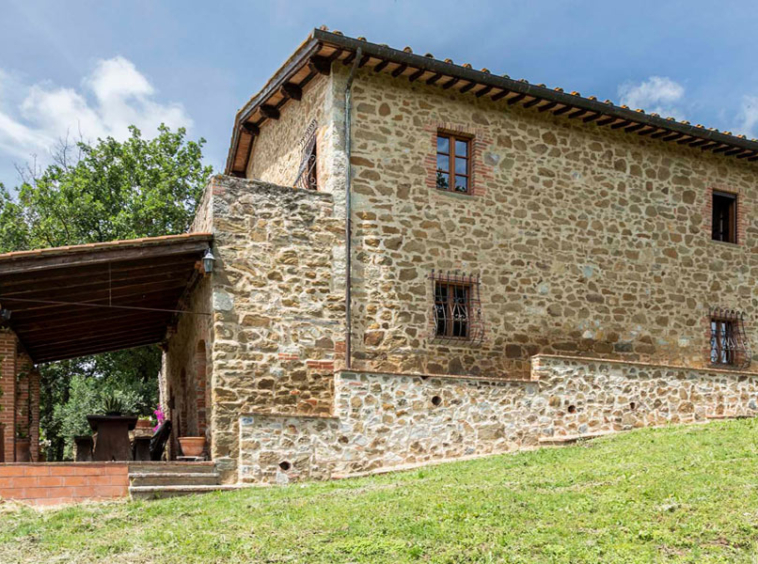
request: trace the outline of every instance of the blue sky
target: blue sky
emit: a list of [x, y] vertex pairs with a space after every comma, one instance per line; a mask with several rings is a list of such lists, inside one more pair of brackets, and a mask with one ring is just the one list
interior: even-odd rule
[[410, 45], [414, 51], [490, 69], [494, 73], [573, 90], [712, 127], [758, 137], [758, 66], [755, 59], [754, 35], [758, 25], [758, 1], [588, 1], [577, 0], [361, 1], [306, 2], [284, 1], [190, 1], [0, 0], [0, 181], [10, 187], [19, 184], [14, 165], [30, 162], [35, 154], [39, 165], [47, 164], [51, 147], [68, 132], [90, 139], [109, 134], [122, 139], [130, 122], [137, 124], [150, 137], [160, 121], [188, 127], [191, 138], [205, 137], [207, 162], [222, 170], [235, 113], [306, 37], [310, 30], [321, 25], [399, 48]]

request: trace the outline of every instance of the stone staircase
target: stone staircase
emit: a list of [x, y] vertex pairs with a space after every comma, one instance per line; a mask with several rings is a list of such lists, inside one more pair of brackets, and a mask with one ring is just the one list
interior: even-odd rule
[[172, 462], [137, 462], [129, 464], [129, 492], [132, 499], [159, 499], [169, 497], [238, 489], [237, 485], [221, 485], [219, 475], [213, 462]]

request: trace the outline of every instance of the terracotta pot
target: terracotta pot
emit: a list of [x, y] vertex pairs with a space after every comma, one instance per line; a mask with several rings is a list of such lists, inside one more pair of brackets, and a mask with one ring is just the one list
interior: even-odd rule
[[31, 462], [30, 447], [30, 439], [16, 439], [15, 444], [15, 456], [16, 462]]
[[148, 420], [141, 419], [137, 421], [136, 429], [141, 430], [147, 430], [152, 431], [153, 427], [152, 421]]
[[179, 437], [178, 440], [180, 444], [183, 456], [198, 457], [202, 456], [202, 454], [205, 448], [205, 437]]

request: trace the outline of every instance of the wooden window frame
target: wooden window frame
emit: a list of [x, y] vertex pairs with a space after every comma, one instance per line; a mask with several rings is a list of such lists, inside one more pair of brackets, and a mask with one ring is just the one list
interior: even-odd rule
[[[471, 195], [473, 192], [472, 180], [473, 176], [472, 171], [473, 153], [472, 155], [473, 143], [473, 136], [442, 130], [438, 130], [435, 140], [435, 178], [436, 188], [441, 191], [446, 192]], [[456, 172], [456, 158], [466, 159], [466, 174], [460, 174]], [[466, 156], [461, 156], [456, 155], [455, 146], [458, 141], [462, 142], [466, 144]], [[440, 169], [437, 165], [438, 157], [442, 155], [448, 157], [448, 170]], [[461, 191], [456, 189], [456, 177], [462, 177], [466, 179], [466, 191]], [[447, 138], [449, 153], [444, 153], [439, 150], [439, 138]], [[440, 187], [438, 179], [439, 174], [448, 174], [448, 187], [444, 188]]]
[[[738, 230], [737, 226], [739, 201], [737, 194], [714, 190], [713, 189], [712, 194], [711, 240], [734, 244], [738, 244]], [[730, 201], [728, 216], [728, 228], [726, 233], [722, 230], [717, 230], [717, 209], [716, 202], [717, 198]]]

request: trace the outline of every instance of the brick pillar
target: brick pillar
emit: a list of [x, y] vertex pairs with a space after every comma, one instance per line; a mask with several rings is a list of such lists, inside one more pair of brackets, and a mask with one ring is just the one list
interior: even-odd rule
[[13, 462], [15, 455], [15, 409], [16, 385], [16, 365], [17, 343], [15, 335], [11, 331], [0, 330], [0, 394], [0, 423], [4, 425], [2, 438], [4, 455], [3, 462]]
[[30, 411], [31, 409], [30, 420], [30, 426], [29, 435], [31, 443], [31, 458], [33, 462], [39, 462], [40, 456], [40, 374], [38, 369], [34, 368], [29, 375]]

